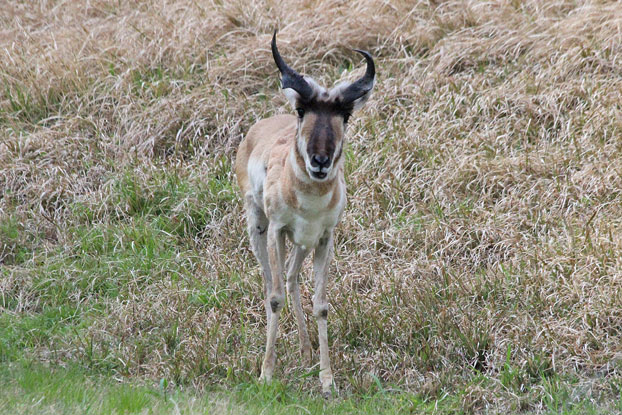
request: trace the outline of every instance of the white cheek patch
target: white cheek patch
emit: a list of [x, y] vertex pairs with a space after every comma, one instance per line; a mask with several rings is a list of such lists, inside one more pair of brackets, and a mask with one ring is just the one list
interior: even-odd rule
[[[309, 184], [310, 180], [306, 172], [302, 169], [301, 168], [296, 159], [295, 153], [296, 152], [292, 150], [290, 153], [290, 163], [294, 171], [295, 176], [300, 180]], [[306, 159], [305, 161], [305, 166], [306, 164]], [[304, 157], [303, 155], [303, 159], [304, 161]]]
[[299, 133], [298, 136], [297, 141], [298, 151], [301, 156], [302, 156], [304, 161], [306, 165], [309, 165], [309, 161], [308, 156], [306, 149], [306, 143]]
[[335, 163], [341, 158], [343, 149], [343, 144], [344, 140], [343, 139], [339, 141], [339, 145], [338, 146], [335, 150], [333, 159], [333, 163]]

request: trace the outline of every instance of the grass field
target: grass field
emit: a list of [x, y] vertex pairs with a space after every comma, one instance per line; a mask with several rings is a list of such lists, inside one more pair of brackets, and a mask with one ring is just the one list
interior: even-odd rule
[[[622, 7], [614, 1], [307, 1], [237, 0], [83, 1], [3, 1], [0, 19], [0, 413], [440, 413], [622, 413]], [[265, 333], [261, 275], [246, 236], [241, 200], [231, 168], [237, 146], [256, 119], [289, 111], [268, 46], [274, 28], [279, 28], [279, 48], [288, 64], [327, 85], [361, 76], [365, 63], [351, 48], [367, 49], [376, 57], [378, 75], [374, 96], [348, 127], [347, 163], [348, 207], [337, 233], [329, 289], [329, 340], [339, 396], [329, 403], [321, 399], [316, 366], [301, 367], [294, 314], [285, 306], [278, 345], [277, 383], [258, 385]], [[301, 291], [309, 319], [312, 282], [306, 263]], [[310, 323], [312, 343], [317, 348], [317, 333]]]

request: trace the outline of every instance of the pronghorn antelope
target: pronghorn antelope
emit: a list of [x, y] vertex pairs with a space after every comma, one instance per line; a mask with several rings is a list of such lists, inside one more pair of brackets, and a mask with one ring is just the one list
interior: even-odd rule
[[[375, 66], [371, 55], [365, 51], [355, 50], [366, 58], [366, 73], [354, 83], [342, 83], [329, 90], [322, 87], [309, 77], [300, 75], [284, 62], [277, 48], [275, 30], [271, 44], [273, 57], [280, 72], [283, 92], [298, 115], [279, 115], [259, 121], [251, 127], [245, 139], [239, 146], [235, 168], [239, 185], [245, 199], [248, 228], [252, 249], [262, 268], [264, 280], [265, 306], [268, 322], [266, 347], [260, 379], [271, 381], [276, 360], [275, 343], [277, 337], [279, 315], [285, 300], [283, 272], [287, 265], [287, 290], [293, 301], [293, 309], [297, 320], [302, 358], [309, 362], [311, 358], [311, 345], [300, 300], [298, 275], [304, 259], [310, 251], [314, 250], [313, 266], [315, 291], [313, 298], [313, 314], [317, 321], [320, 351], [320, 379], [324, 396], [329, 397], [334, 384], [330, 365], [327, 332], [328, 303], [326, 297], [326, 278], [332, 253], [333, 231], [341, 218], [346, 202], [343, 148], [346, 125], [352, 112], [362, 107], [369, 97], [375, 80]], [[285, 263], [285, 236], [293, 243], [293, 250]]]

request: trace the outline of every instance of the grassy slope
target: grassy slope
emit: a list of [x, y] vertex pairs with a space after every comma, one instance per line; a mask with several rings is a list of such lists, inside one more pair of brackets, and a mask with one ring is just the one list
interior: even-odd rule
[[[255, 119], [289, 110], [280, 94], [268, 46], [273, 27], [281, 27], [281, 51], [293, 66], [326, 84], [359, 76], [362, 64], [349, 47], [368, 49], [377, 58], [379, 76], [374, 98], [351, 122], [347, 155], [349, 206], [337, 236], [329, 324], [334, 369], [346, 403], [390, 395], [390, 408], [400, 408], [399, 397], [443, 410], [492, 411], [585, 408], [592, 401], [606, 408], [622, 400], [622, 152], [619, 96], [622, 10], [614, 3], [538, 2], [494, 4], [450, 1], [439, 5], [365, 0], [343, 3], [208, 2], [172, 1], [131, 4], [96, 1], [82, 7], [73, 2], [42, 1], [33, 6], [12, 2], [0, 12], [0, 189], [0, 362], [18, 367], [2, 374], [19, 403], [23, 388], [10, 379], [32, 376], [16, 362], [79, 366], [76, 384], [95, 374], [139, 385], [164, 379], [188, 392], [253, 385], [260, 366], [264, 332], [260, 275], [245, 237], [240, 200], [230, 168], [236, 145]], [[315, 370], [299, 367], [294, 317], [286, 310], [279, 345], [279, 378], [285, 382], [284, 390], [309, 405], [317, 405]], [[241, 393], [233, 396], [251, 407], [270, 398]], [[302, 303], [309, 307], [312, 282], [304, 277]], [[95, 382], [95, 401], [106, 401], [107, 387]], [[274, 397], [278, 386], [260, 392]], [[39, 365], [33, 372], [46, 377]]]

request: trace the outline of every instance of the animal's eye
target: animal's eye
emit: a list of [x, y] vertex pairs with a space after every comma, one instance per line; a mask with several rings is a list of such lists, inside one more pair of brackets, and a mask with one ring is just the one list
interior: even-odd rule
[[348, 122], [351, 115], [350, 113], [346, 113], [343, 115], [344, 121], [344, 123], [347, 123]]
[[299, 117], [299, 118], [303, 118], [305, 112], [303, 108], [297, 108], [296, 111]]

